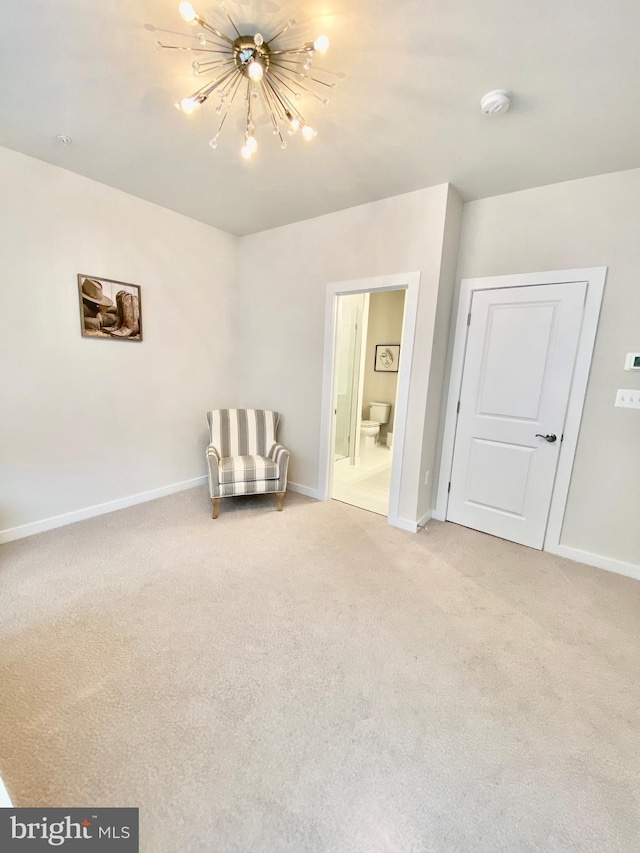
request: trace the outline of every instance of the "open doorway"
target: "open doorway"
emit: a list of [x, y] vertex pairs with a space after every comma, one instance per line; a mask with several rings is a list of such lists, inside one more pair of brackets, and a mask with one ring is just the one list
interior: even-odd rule
[[[332, 499], [335, 456], [336, 404], [336, 353], [338, 318], [338, 300], [340, 296], [352, 294], [371, 294], [382, 291], [403, 291], [405, 296], [397, 390], [390, 451], [392, 460], [387, 519], [390, 525], [416, 532], [416, 523], [399, 512], [408, 478], [414, 474], [414, 452], [407, 459], [405, 451], [408, 429], [408, 417], [414, 343], [416, 331], [420, 285], [420, 272], [409, 272], [356, 280], [328, 283], [326, 295], [325, 334], [323, 369], [323, 384], [321, 414], [320, 449], [318, 464], [318, 497], [322, 500]], [[390, 341], [379, 341], [384, 345]]]
[[334, 368], [334, 430], [332, 498], [388, 517], [392, 469], [392, 453], [405, 305], [405, 289], [392, 289], [337, 296], [336, 344]]

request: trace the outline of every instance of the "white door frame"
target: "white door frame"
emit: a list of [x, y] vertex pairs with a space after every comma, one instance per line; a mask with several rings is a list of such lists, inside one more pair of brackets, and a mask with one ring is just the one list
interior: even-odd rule
[[420, 282], [420, 272], [415, 272], [364, 279], [331, 283], [327, 285], [326, 302], [324, 355], [318, 488], [320, 500], [329, 500], [332, 494], [334, 427], [334, 380], [336, 349], [337, 298], [341, 295], [391, 290], [405, 290], [405, 304], [395, 413], [388, 523], [394, 526], [405, 527], [399, 515], [402, 470], [409, 394]]
[[543, 550], [558, 554], [562, 528], [577, 444], [607, 271], [607, 267], [592, 268], [465, 279], [461, 283], [460, 297], [455, 326], [453, 353], [445, 418], [445, 424], [436, 505], [432, 518], [445, 521], [448, 503], [448, 488], [452, 469], [457, 421], [457, 406], [461, 389], [468, 332], [468, 318], [474, 291], [492, 289], [579, 282], [587, 282], [587, 289], [582, 326], [569, 398]]

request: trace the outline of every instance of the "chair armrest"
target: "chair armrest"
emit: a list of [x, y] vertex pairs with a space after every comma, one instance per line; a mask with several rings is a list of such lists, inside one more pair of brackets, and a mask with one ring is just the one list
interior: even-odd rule
[[274, 444], [269, 453], [269, 458], [273, 460], [278, 465], [279, 471], [279, 476], [277, 486], [277, 491], [282, 493], [286, 492], [288, 467], [290, 452], [279, 443]]
[[280, 444], [275, 443], [269, 452], [268, 457], [279, 465], [288, 461], [290, 454], [290, 452]]
[[219, 479], [218, 468], [220, 460], [220, 454], [214, 445], [210, 444], [207, 449], [206, 456], [209, 469], [209, 478], [211, 487], [215, 487], [219, 486]]

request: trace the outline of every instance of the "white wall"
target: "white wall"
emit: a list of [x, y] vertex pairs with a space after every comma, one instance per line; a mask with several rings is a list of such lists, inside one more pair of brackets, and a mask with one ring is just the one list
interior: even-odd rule
[[388, 423], [381, 426], [380, 435], [381, 443], [385, 443], [386, 433], [392, 431], [395, 417], [395, 408], [398, 378], [398, 372], [374, 371], [376, 345], [382, 344], [401, 344], [404, 313], [405, 290], [371, 293], [369, 303], [368, 326], [363, 383], [363, 396], [361, 418], [369, 419], [369, 406], [371, 402], [384, 402], [392, 404]]
[[456, 191], [449, 191], [445, 219], [446, 225], [443, 240], [439, 283], [433, 320], [432, 343], [429, 372], [429, 385], [424, 417], [422, 454], [419, 474], [421, 486], [418, 519], [421, 523], [428, 519], [435, 504], [444, 426], [442, 415], [444, 411], [449, 345], [451, 338], [450, 329], [456, 289], [456, 272], [460, 243], [463, 208], [463, 203]]
[[[0, 420], [0, 534], [4, 530], [195, 478], [205, 474], [206, 412], [210, 407], [236, 404], [237, 313], [236, 308], [237, 238], [172, 212], [64, 170], [6, 149], [0, 149], [0, 378], [2, 416]], [[143, 343], [81, 338], [76, 274], [90, 274], [142, 285]]]
[[640, 374], [623, 371], [625, 353], [640, 350], [640, 169], [623, 172], [584, 179], [472, 202], [465, 207], [459, 270], [459, 278], [601, 266], [609, 268], [583, 419], [561, 541], [563, 545], [622, 562], [640, 565], [640, 411], [613, 408], [616, 388], [640, 388]]
[[400, 517], [416, 521], [418, 504], [425, 487], [420, 475], [424, 425], [445, 230], [445, 212], [452, 192], [447, 184], [368, 204], [242, 238], [240, 242], [240, 292], [241, 334], [240, 357], [242, 400], [244, 405], [274, 408], [282, 414], [280, 438], [291, 450], [291, 480], [315, 491], [318, 485], [318, 469], [326, 287], [327, 283], [417, 271], [421, 273], [413, 374], [411, 378], [401, 488]]

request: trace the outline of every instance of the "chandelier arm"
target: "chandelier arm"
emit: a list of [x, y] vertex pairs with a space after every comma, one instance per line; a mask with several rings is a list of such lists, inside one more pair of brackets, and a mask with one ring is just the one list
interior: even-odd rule
[[287, 116], [287, 112], [282, 102], [275, 91], [275, 87], [271, 87], [270, 96], [272, 100], [275, 107], [275, 116], [277, 122], [288, 122]]
[[306, 75], [300, 75], [305, 79], [312, 80], [314, 82], [331, 89], [335, 89], [335, 84], [331, 84], [312, 76], [304, 74]]
[[266, 84], [267, 81], [263, 81], [265, 86], [264, 91], [265, 97], [268, 96], [272, 118], [276, 122], [276, 128], [279, 120], [286, 120], [286, 116], [280, 102], [273, 94], [270, 88]]
[[211, 33], [223, 41], [233, 46], [234, 40], [219, 31], [211, 25], [200, 16], [196, 16], [195, 20], [196, 20], [198, 24]]
[[296, 106], [292, 103], [284, 93], [270, 81], [268, 81], [271, 87], [281, 101], [283, 106], [285, 109], [285, 115], [288, 113], [299, 119], [304, 125], [305, 121], [303, 116]]
[[[299, 89], [314, 97], [323, 103], [324, 103], [324, 99], [319, 95], [311, 89], [303, 84], [299, 83], [299, 81], [289, 78], [290, 82], [295, 82]], [[277, 74], [274, 70], [272, 74], [295, 95], [295, 91], [290, 88]], [[286, 73], [287, 69], [282, 69], [282, 73]], [[276, 63], [272, 63], [272, 65], [276, 65]]]
[[249, 78], [247, 81], [247, 93], [246, 97], [247, 101], [247, 135], [249, 132], [249, 128], [252, 123], [251, 113], [252, 99], [251, 85], [251, 81]]
[[232, 75], [238, 70], [234, 68], [224, 72], [213, 81], [210, 81], [189, 97], [194, 100], [200, 99], [205, 100], [210, 94]]
[[235, 31], [238, 37], [238, 38], [242, 38], [241, 34], [237, 27], [226, 8], [226, 7], [222, 6], [221, 8], [224, 14], [227, 18]]
[[229, 50], [215, 50], [203, 48], [196, 48], [174, 45], [166, 45], [158, 41], [157, 44], [162, 50], [179, 50], [198, 53], [216, 53], [229, 55]]
[[297, 66], [300, 67], [304, 67], [305, 63], [303, 62], [285, 59], [280, 56], [279, 55], [277, 61], [280, 63], [284, 63]]
[[262, 82], [262, 93], [265, 100], [271, 116], [271, 121], [275, 121], [275, 125], [277, 128], [277, 124], [280, 119], [280, 103], [275, 99], [271, 93], [271, 91], [267, 85], [267, 81], [263, 79]]
[[262, 96], [264, 100], [272, 123], [274, 128], [274, 132], [277, 133], [278, 131], [278, 126], [273, 107], [270, 101], [269, 93], [264, 84], [264, 81], [261, 81], [261, 88]]
[[[229, 78], [224, 83], [219, 93], [220, 97], [222, 98], [226, 96], [228, 100], [231, 93], [231, 98], [230, 102], [232, 104], [240, 85], [244, 79], [244, 75], [236, 68]], [[237, 84], [235, 89], [232, 93], [233, 86], [237, 79]]]
[[303, 46], [297, 48], [279, 49], [271, 51], [271, 55], [298, 54], [306, 54], [308, 55], [310, 51], [307, 47]]
[[[285, 59], [281, 57], [278, 57], [278, 60], [273, 62], [273, 64], [277, 64], [282, 63], [295, 66], [304, 68], [305, 63], [292, 60]], [[317, 73], [322, 73], [327, 74], [333, 76], [340, 76], [340, 73], [328, 69], [315, 67], [314, 70]], [[304, 75], [300, 75], [306, 77], [309, 75]]]
[[267, 41], [266, 44], [269, 45], [281, 36], [288, 32], [291, 28], [289, 23], [282, 29], [278, 32]]
[[[275, 71], [271, 70], [271, 75], [283, 86], [296, 97], [297, 92], [289, 85], [287, 81], [279, 76]], [[289, 82], [294, 82], [293, 80]]]
[[217, 67], [222, 67], [229, 64], [234, 63], [234, 58], [223, 60], [222, 59], [214, 60], [198, 64], [198, 69], [201, 70], [201, 73], [207, 73], [213, 70]]
[[[229, 99], [229, 107], [233, 103], [241, 85], [243, 80], [244, 75], [238, 70], [237, 77], [237, 81], [235, 85], [235, 88], [231, 95]], [[229, 88], [229, 92], [233, 87], [233, 81]]]
[[223, 47], [228, 50], [232, 49], [233, 43], [228, 39], [220, 36], [218, 41], [213, 41], [215, 40], [205, 38], [204, 43], [212, 45], [216, 47]]
[[238, 79], [235, 90], [228, 102], [223, 116], [216, 133], [212, 140], [216, 142], [221, 132], [226, 120], [238, 89], [242, 81], [242, 74], [238, 72], [239, 79]]
[[275, 87], [270, 79], [266, 79], [266, 83], [271, 91], [274, 98], [279, 107], [280, 112], [281, 120], [286, 121], [287, 119], [287, 113], [288, 111], [284, 102], [283, 97], [278, 89]]

